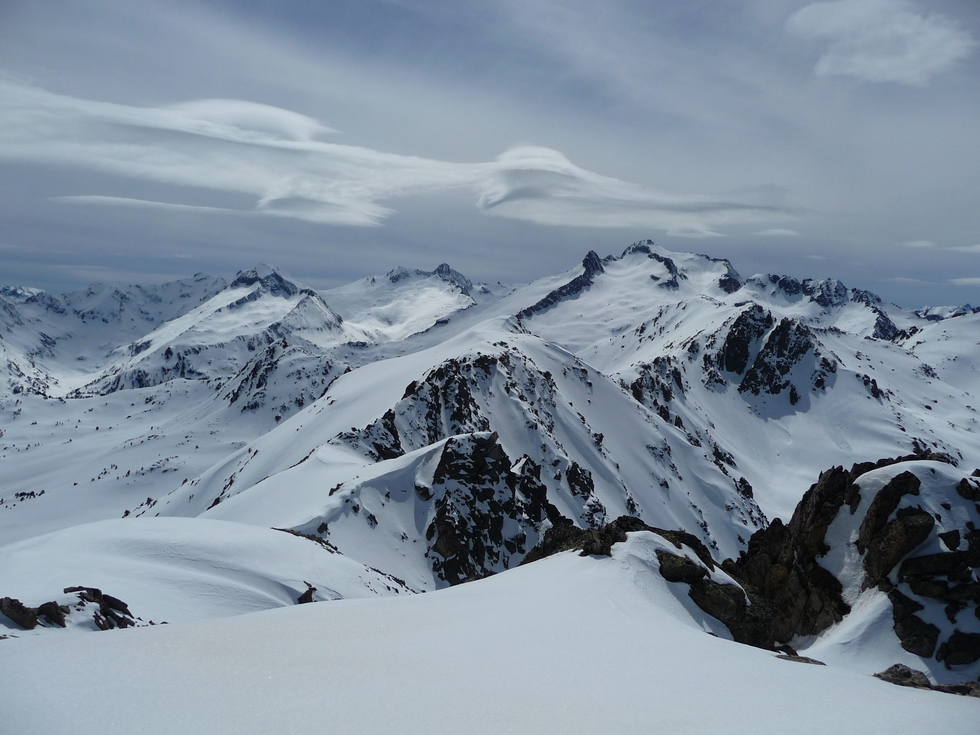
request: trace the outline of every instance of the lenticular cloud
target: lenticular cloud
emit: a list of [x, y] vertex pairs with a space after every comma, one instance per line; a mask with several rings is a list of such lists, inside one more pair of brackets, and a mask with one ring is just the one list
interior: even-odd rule
[[[683, 236], [717, 236], [717, 226], [787, 218], [786, 209], [768, 203], [697, 195], [667, 194], [580, 168], [556, 150], [538, 147], [516, 147], [490, 162], [461, 163], [389, 153], [325, 140], [334, 131], [315, 119], [293, 111], [240, 100], [199, 100], [163, 107], [139, 107], [79, 99], [12, 82], [0, 80], [0, 154], [9, 159], [83, 168], [126, 178], [255, 196], [255, 207], [246, 211], [197, 206], [192, 200], [176, 203], [212, 212], [247, 213], [291, 218], [332, 225], [377, 226], [393, 213], [392, 200], [461, 189], [474, 192], [480, 212], [542, 224], [599, 227], [651, 227]], [[79, 192], [65, 201], [106, 205], [116, 201], [97, 192]], [[134, 198], [119, 198], [121, 206], [160, 206], [161, 202], [143, 202]]]

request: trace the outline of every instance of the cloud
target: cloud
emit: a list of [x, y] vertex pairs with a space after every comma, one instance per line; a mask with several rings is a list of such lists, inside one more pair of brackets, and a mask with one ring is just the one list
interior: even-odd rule
[[900, 276], [896, 276], [888, 278], [878, 279], [878, 282], [885, 283], [910, 284], [929, 284], [931, 282], [916, 278]]
[[52, 201], [72, 204], [101, 205], [181, 211], [206, 212], [224, 214], [254, 214], [250, 211], [206, 206], [181, 204], [123, 197], [97, 195], [53, 196]]
[[475, 194], [480, 212], [544, 225], [611, 228], [648, 227], [687, 237], [719, 236], [718, 226], [785, 219], [790, 215], [785, 208], [761, 199], [667, 194], [583, 169], [553, 149], [528, 146], [515, 148], [486, 163], [459, 163], [396, 154], [321, 140], [333, 130], [314, 119], [288, 110], [237, 100], [202, 100], [164, 107], [138, 107], [98, 102], [55, 94], [31, 86], [0, 80], [0, 156], [9, 159], [80, 168], [132, 179], [254, 196], [254, 208], [242, 210], [86, 194], [57, 199], [68, 203], [257, 214], [345, 226], [378, 226], [395, 211], [388, 204], [397, 198], [467, 190]]
[[956, 21], [937, 13], [924, 14], [916, 10], [914, 5], [904, 0], [836, 0], [810, 4], [793, 14], [785, 24], [788, 32], [813, 40], [826, 41], [829, 45], [818, 61], [815, 70], [818, 76], [849, 76], [871, 82], [892, 82], [916, 86], [925, 86], [933, 76], [948, 69], [972, 53], [977, 44], [968, 31], [964, 30]]
[[959, 286], [980, 286], [980, 277], [966, 277], [960, 278], [950, 279], [950, 283]]
[[796, 230], [779, 228], [772, 228], [753, 233], [755, 236], [772, 237], [798, 237], [802, 234]]
[[917, 240], [903, 243], [904, 247], [915, 249], [929, 249], [939, 247], [936, 243], [926, 240]]
[[980, 253], [980, 244], [977, 244], [969, 246], [955, 247], [948, 248], [946, 249], [958, 252], [971, 253]]

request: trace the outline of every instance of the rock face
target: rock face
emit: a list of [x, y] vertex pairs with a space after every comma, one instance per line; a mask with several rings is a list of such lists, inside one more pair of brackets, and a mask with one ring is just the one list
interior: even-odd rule
[[799, 503], [788, 525], [776, 520], [766, 529], [751, 536], [747, 549], [736, 562], [727, 564], [725, 568], [735, 577], [744, 581], [750, 593], [771, 602], [774, 608], [773, 628], [770, 645], [787, 642], [796, 635], [813, 635], [840, 621], [851, 607], [842, 599], [842, 584], [816, 560], [828, 550], [824, 540], [828, 528], [844, 503], [853, 476], [839, 466], [823, 473]]
[[[980, 564], [980, 507], [972, 501], [980, 491], [975, 475], [958, 479], [949, 456], [927, 453], [855, 465], [849, 472], [839, 466], [825, 471], [802, 499], [788, 525], [775, 520], [768, 528], [753, 535], [740, 559], [724, 561], [723, 568], [740, 583], [752, 601], [760, 599], [771, 604], [773, 615], [769, 646], [800, 636], [816, 635], [842, 619], [850, 610], [846, 600], [874, 587], [886, 593], [891, 603], [894, 633], [905, 650], [924, 659], [941, 662], [947, 669], [968, 668], [980, 661], [980, 634], [969, 620], [980, 615], [980, 582], [976, 581]], [[863, 575], [856, 581], [849, 577], [849, 593], [830, 569], [843, 568], [863, 567]], [[969, 611], [971, 617], [962, 623], [957, 618]], [[944, 463], [949, 469], [937, 470], [936, 461]], [[890, 466], [907, 462], [909, 470]], [[838, 562], [829, 561], [832, 549]], [[911, 674], [891, 672], [900, 678]]]
[[[946, 614], [952, 623], [960, 610], [980, 599], [980, 586], [973, 579], [971, 570], [980, 565], [980, 533], [971, 527], [942, 533], [932, 512], [910, 502], [920, 494], [920, 479], [911, 471], [896, 472], [870, 499], [862, 518], [856, 518], [857, 531], [854, 545], [864, 567], [863, 588], [877, 587], [887, 592], [893, 607], [894, 629], [905, 650], [920, 656], [933, 657], [943, 636], [941, 629], [919, 615], [929, 603], [921, 598], [947, 602]], [[770, 646], [788, 641], [794, 637], [818, 634], [850, 612], [840, 581], [820, 562], [831, 549], [827, 541], [828, 528], [840, 517], [852, 517], [862, 505], [858, 478], [868, 472], [903, 462], [924, 459], [950, 463], [946, 455], [927, 454], [906, 456], [855, 465], [849, 472], [838, 466], [826, 471], [802, 498], [788, 525], [776, 520], [767, 529], [754, 533], [740, 559], [725, 561], [724, 568], [742, 584], [751, 599], [761, 598], [773, 606], [774, 616]], [[952, 666], [961, 661], [975, 662], [973, 638], [947, 636], [942, 660]], [[919, 556], [910, 555], [941, 531], [944, 544], [955, 544], [955, 550]], [[962, 538], [974, 539], [970, 550], [958, 550]]]
[[489, 436], [473, 435], [450, 438], [435, 471], [431, 489], [435, 513], [424, 534], [429, 545], [427, 555], [437, 576], [452, 585], [488, 575], [511, 566], [511, 557], [522, 557], [537, 537], [541, 521], [550, 513], [557, 514], [556, 510], [549, 508], [542, 487], [539, 492], [533, 477], [541, 469], [528, 467], [530, 460], [525, 461], [526, 474], [520, 475], [511, 472], [512, 463], [492, 432]]

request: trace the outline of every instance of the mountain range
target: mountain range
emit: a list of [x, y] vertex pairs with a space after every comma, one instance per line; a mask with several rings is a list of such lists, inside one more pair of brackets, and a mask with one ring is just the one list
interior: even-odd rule
[[[203, 275], [155, 286], [99, 285], [59, 296], [28, 287], [0, 287], [0, 596], [17, 675], [0, 676], [0, 701], [33, 703], [17, 720], [29, 729], [64, 724], [68, 711], [91, 711], [86, 684], [57, 679], [73, 709], [37, 715], [41, 701], [24, 670], [30, 661], [83, 656], [105, 671], [110, 657], [139, 658], [141, 647], [198, 646], [215, 635], [231, 645], [259, 632], [286, 647], [323, 623], [362, 637], [367, 661], [393, 651], [403, 675], [421, 640], [442, 651], [425, 622], [469, 615], [466, 666], [504, 664], [493, 640], [522, 640], [528, 645], [527, 663], [564, 682], [554, 691], [569, 692], [558, 651], [573, 645], [600, 656], [573, 610], [593, 617], [596, 640], [624, 652], [631, 644], [616, 621], [658, 629], [634, 635], [637, 647], [686, 671], [693, 665], [757, 671], [787, 711], [807, 713], [813, 732], [885, 732], [881, 718], [901, 715], [914, 732], [970, 732], [980, 711], [974, 701], [924, 689], [980, 693], [980, 504], [980, 405], [980, 310], [965, 305], [904, 309], [842, 282], [766, 274], [744, 277], [726, 260], [669, 251], [645, 240], [607, 257], [591, 252], [568, 271], [524, 285], [476, 284], [444, 263], [431, 272], [400, 267], [333, 290], [317, 290], [268, 265], [241, 271], [231, 282]], [[372, 697], [345, 684], [347, 731], [393, 726], [398, 718], [353, 717]], [[800, 692], [807, 688], [845, 699], [843, 722], [810, 712]], [[632, 663], [617, 666], [623, 678], [653, 677], [675, 701], [679, 693], [658, 668]], [[170, 654], [151, 655], [153, 691], [172, 687]], [[395, 625], [403, 614], [420, 637], [394, 640], [361, 627]], [[777, 732], [778, 719], [734, 715], [738, 731]], [[406, 705], [406, 730], [422, 729], [425, 696], [416, 692]], [[896, 665], [889, 678], [924, 688], [918, 698], [869, 677]], [[472, 706], [488, 678], [467, 675], [458, 695]], [[354, 643], [318, 645], [321, 656], [351, 662]], [[304, 688], [290, 675], [260, 698]], [[599, 687], [602, 712], [617, 702], [615, 690]], [[111, 627], [150, 627], [155, 630], [80, 635]], [[220, 679], [231, 660], [207, 664]], [[138, 694], [123, 685], [111, 705]], [[427, 668], [447, 663], [437, 657], [415, 661]], [[145, 722], [134, 711], [119, 727]], [[330, 603], [295, 609], [300, 600]]]

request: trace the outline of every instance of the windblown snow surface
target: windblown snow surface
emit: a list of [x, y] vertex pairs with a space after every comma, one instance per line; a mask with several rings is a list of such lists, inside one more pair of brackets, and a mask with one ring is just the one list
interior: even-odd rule
[[[977, 679], [977, 664], [946, 666], [901, 648], [884, 591], [862, 588], [861, 558], [852, 547], [872, 495], [900, 470], [886, 467], [859, 478], [863, 506], [840, 512], [827, 531], [829, 550], [819, 563], [840, 578], [851, 613], [817, 636], [792, 640], [795, 649], [827, 666], [780, 659], [773, 652], [735, 643], [727, 627], [694, 604], [685, 583], [663, 580], [657, 550], [698, 558], [649, 531], [631, 533], [606, 556], [566, 552], [518, 566], [556, 525], [595, 529], [625, 514], [656, 528], [688, 531], [718, 563], [746, 551], [750, 537], [778, 517], [787, 522], [806, 490], [826, 468], [902, 455], [941, 454], [956, 463], [908, 462], [923, 484], [917, 507], [945, 517], [915, 554], [946, 553], [936, 534], [980, 520], [952, 488], [980, 462], [978, 314], [970, 307], [905, 310], [835, 280], [813, 281], [765, 274], [743, 279], [727, 261], [667, 251], [646, 241], [604, 259], [593, 253], [569, 271], [522, 286], [475, 284], [445, 264], [432, 271], [401, 269], [321, 293], [266, 265], [243, 271], [230, 283], [200, 275], [155, 287], [103, 285], [60, 296], [24, 286], [0, 288], [0, 594], [34, 608], [50, 600], [69, 610], [64, 629], [44, 618], [30, 631], [0, 614], [0, 732], [51, 733], [84, 726], [107, 733], [380, 732], [977, 733], [980, 699], [885, 684], [869, 675], [900, 662], [925, 672], [935, 684]], [[128, 604], [133, 626], [99, 631], [98, 605], [66, 589], [95, 588]], [[957, 631], [980, 633], [972, 606], [953, 615]], [[947, 631], [940, 603], [921, 614]], [[717, 566], [708, 578], [722, 585], [735, 582]]]

